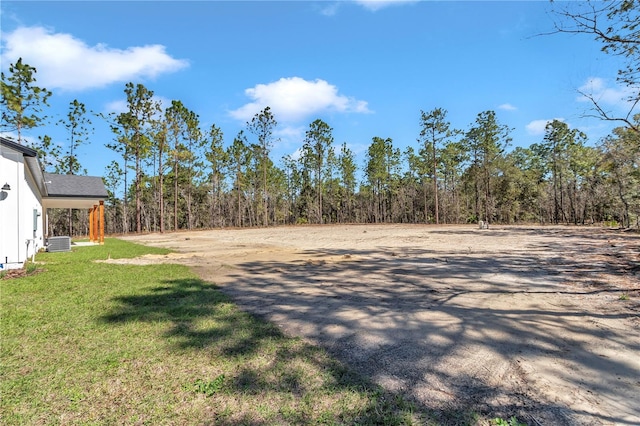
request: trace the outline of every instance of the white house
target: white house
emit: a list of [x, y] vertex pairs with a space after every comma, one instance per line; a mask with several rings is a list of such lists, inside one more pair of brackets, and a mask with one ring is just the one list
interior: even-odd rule
[[107, 196], [107, 192], [100, 177], [49, 174], [42, 171], [36, 151], [11, 140], [0, 137], [0, 270], [23, 267], [25, 261], [46, 245], [47, 208], [90, 208], [92, 222], [104, 224], [103, 213], [98, 218], [96, 212], [102, 212], [103, 203]]

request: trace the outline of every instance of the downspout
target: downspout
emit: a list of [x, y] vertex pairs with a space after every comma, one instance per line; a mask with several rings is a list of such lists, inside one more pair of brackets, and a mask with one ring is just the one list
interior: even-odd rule
[[42, 227], [42, 247], [46, 248], [49, 234], [48, 211], [47, 207], [45, 207], [45, 198], [48, 197], [48, 189], [47, 184], [50, 183], [46, 180], [43, 170], [42, 177], [43, 192], [41, 192], [41, 198], [40, 203], [42, 211], [41, 215]]
[[[17, 208], [17, 213], [16, 217], [17, 223], [17, 236], [16, 241], [18, 250], [17, 253], [18, 255], [17, 262], [20, 263], [21, 242], [20, 223], [20, 176], [19, 172], [20, 168], [19, 166], [20, 162], [16, 161], [16, 186]], [[22, 159], [23, 168], [27, 166], [23, 154]]]

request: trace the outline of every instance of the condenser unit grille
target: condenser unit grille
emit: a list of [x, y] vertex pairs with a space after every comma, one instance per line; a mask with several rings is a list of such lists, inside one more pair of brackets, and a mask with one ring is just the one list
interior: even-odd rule
[[48, 252], [62, 252], [71, 251], [71, 238], [68, 236], [57, 236], [48, 238], [48, 242], [47, 249]]

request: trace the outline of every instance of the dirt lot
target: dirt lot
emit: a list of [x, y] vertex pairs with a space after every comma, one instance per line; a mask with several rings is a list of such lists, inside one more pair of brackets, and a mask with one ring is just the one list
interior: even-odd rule
[[471, 226], [352, 225], [187, 232], [126, 237], [137, 242], [177, 250], [168, 256], [148, 256], [135, 262], [168, 262], [188, 264], [203, 278], [216, 283], [243, 308], [279, 324], [284, 331], [316, 343], [384, 387], [408, 395], [424, 407], [445, 413], [471, 409], [488, 416], [516, 415], [530, 424], [557, 425], [640, 425], [640, 235], [626, 232], [582, 227], [495, 227], [484, 231]]

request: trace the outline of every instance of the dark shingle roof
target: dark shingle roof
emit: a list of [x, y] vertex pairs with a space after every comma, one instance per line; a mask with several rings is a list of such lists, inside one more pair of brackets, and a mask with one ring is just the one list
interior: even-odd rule
[[40, 194], [46, 196], [46, 188], [44, 184], [42, 169], [37, 156], [37, 152], [33, 149], [20, 144], [4, 137], [0, 137], [0, 147], [6, 147], [22, 154], [26, 167], [31, 173]]
[[70, 175], [65, 175], [44, 173], [44, 177], [47, 188], [48, 197], [71, 197], [94, 198], [107, 198], [108, 194], [101, 177]]
[[[25, 158], [25, 162], [31, 171], [42, 195], [46, 197], [75, 198], [89, 198], [106, 199], [108, 194], [101, 177], [69, 175], [65, 175], [46, 173], [43, 174], [37, 159], [37, 152], [34, 150], [9, 139], [0, 136], [0, 144], [23, 154]], [[43, 181], [47, 188], [42, 186]]]
[[38, 153], [34, 150], [9, 139], [0, 136], [0, 144], [19, 152], [26, 156], [31, 157], [36, 157]]

